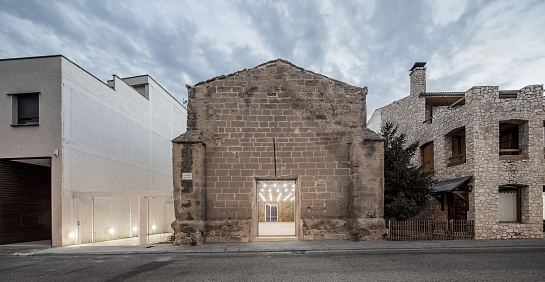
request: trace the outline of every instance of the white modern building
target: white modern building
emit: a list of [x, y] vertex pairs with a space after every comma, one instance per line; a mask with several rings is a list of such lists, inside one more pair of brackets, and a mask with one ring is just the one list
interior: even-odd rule
[[0, 60], [0, 244], [40, 240], [51, 240], [53, 246], [79, 244], [137, 237], [140, 244], [145, 244], [149, 234], [172, 233], [170, 225], [174, 220], [172, 192], [172, 151], [171, 140], [186, 130], [187, 110], [152, 78], [147, 75], [125, 78], [115, 77], [106, 83], [98, 79], [62, 55], [40, 57], [5, 59]]

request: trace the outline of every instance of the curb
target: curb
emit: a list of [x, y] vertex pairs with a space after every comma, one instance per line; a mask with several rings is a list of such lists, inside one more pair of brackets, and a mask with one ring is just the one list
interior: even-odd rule
[[151, 254], [183, 254], [187, 255], [206, 254], [269, 254], [290, 253], [296, 255], [311, 253], [336, 252], [389, 252], [428, 251], [453, 250], [484, 249], [497, 249], [526, 248], [545, 249], [545, 244], [508, 244], [506, 245], [464, 245], [458, 246], [454, 245], [432, 246], [422, 246], [414, 245], [411, 247], [404, 246], [394, 247], [361, 248], [304, 248], [272, 249], [223, 249], [194, 250], [186, 249], [175, 249], [179, 247], [163, 250], [131, 250], [131, 249], [115, 251], [95, 251], [91, 250], [87, 251], [65, 252], [48, 252], [49, 249], [27, 252], [15, 252], [10, 256], [70, 256], [93, 255], [122, 255]]

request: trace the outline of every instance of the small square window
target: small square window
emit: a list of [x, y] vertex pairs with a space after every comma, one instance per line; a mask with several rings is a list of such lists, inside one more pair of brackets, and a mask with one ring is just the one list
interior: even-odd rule
[[519, 131], [518, 126], [517, 126], [510, 129], [500, 132], [500, 154], [505, 155], [516, 155], [520, 154], [520, 151], [518, 143], [519, 139]]
[[7, 94], [12, 96], [12, 126], [39, 125], [39, 94], [41, 94], [37, 92], [35, 93], [27, 93]]
[[499, 154], [501, 160], [515, 160], [526, 159], [528, 155], [528, 143], [529, 134], [528, 121], [520, 120], [511, 120], [507, 121], [499, 122]]
[[39, 103], [38, 94], [34, 94], [32, 95], [20, 95], [17, 97], [18, 101], [18, 107], [17, 124], [24, 125], [32, 125], [39, 124]]

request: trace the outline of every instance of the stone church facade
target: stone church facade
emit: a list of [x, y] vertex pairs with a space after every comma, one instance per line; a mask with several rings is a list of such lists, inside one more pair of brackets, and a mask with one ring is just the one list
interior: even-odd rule
[[383, 217], [383, 141], [381, 136], [366, 128], [366, 100], [367, 88], [356, 87], [298, 67], [284, 60], [278, 59], [228, 75], [216, 77], [188, 87], [188, 131], [173, 140], [173, 157], [175, 212], [176, 220], [171, 224], [176, 234], [176, 244], [201, 244], [205, 242], [243, 242], [263, 240], [381, 239], [386, 230]]

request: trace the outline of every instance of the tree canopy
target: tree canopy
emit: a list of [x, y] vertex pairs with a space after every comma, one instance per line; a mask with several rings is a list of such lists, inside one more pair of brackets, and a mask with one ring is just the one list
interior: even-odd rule
[[398, 126], [391, 122], [386, 122], [381, 127], [381, 134], [385, 138], [384, 147], [384, 175], [385, 181], [384, 212], [386, 220], [407, 220], [413, 218], [421, 212], [427, 207], [432, 195], [432, 191], [431, 187], [434, 182], [434, 171], [424, 172], [422, 166], [416, 166], [411, 163], [412, 158], [420, 147], [418, 142], [413, 143], [406, 146], [407, 139], [406, 135], [402, 133], [398, 133]]

